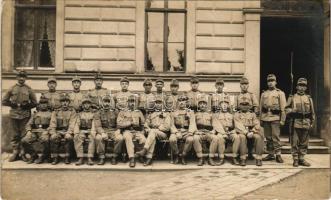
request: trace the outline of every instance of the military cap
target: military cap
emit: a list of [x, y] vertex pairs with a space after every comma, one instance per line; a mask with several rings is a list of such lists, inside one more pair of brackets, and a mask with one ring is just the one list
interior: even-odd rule
[[223, 96], [220, 100], [219, 103], [223, 102], [230, 103], [230, 97], [227, 95]]
[[240, 84], [249, 84], [249, 80], [245, 77], [242, 77], [241, 81], [240, 79]]
[[199, 83], [199, 78], [195, 76], [191, 77], [191, 78], [190, 82], [193, 83]]
[[171, 86], [179, 86], [179, 83], [177, 79], [172, 79], [170, 85]]
[[27, 75], [26, 71], [22, 70], [17, 72], [17, 77], [25, 77], [26, 79]]
[[109, 95], [104, 95], [102, 98], [103, 101], [107, 101], [105, 100], [110, 101], [111, 100], [111, 96]]
[[178, 97], [178, 101], [187, 101], [188, 99], [189, 98], [185, 95], [179, 95]]
[[221, 78], [217, 78], [216, 80], [216, 84], [223, 84], [224, 86], [224, 80]]
[[305, 78], [299, 78], [297, 82], [297, 85], [307, 85], [307, 79]]
[[99, 72], [97, 74], [96, 72], [94, 79], [103, 79], [103, 75]]
[[120, 81], [121, 82], [128, 82], [129, 84], [129, 79], [125, 76], [121, 78]]
[[56, 84], [57, 81], [55, 77], [54, 76], [50, 76], [52, 77], [49, 77], [47, 82], [49, 83], [50, 82], [55, 82]]
[[128, 97], [128, 101], [135, 101], [136, 99], [136, 95], [131, 95]]
[[42, 94], [39, 100], [39, 104], [46, 103], [48, 103], [48, 99], [43, 95], [45, 94]]
[[267, 77], [267, 81], [273, 81], [271, 80], [276, 81], [276, 76], [273, 74], [269, 74]]
[[166, 96], [168, 97], [164, 100], [168, 103], [175, 101], [174, 100], [172, 96]]
[[143, 86], [148, 85], [152, 85], [152, 83], [151, 79], [145, 79], [143, 83]]
[[198, 103], [202, 102], [206, 102], [207, 104], [208, 100], [208, 96], [204, 95], [200, 95], [199, 97], [198, 95]]
[[88, 95], [84, 95], [82, 99], [82, 103], [83, 103], [87, 102], [92, 103], [92, 102]]
[[164, 83], [163, 79], [159, 77], [160, 78], [157, 78], [155, 82], [158, 83], [156, 82], [160, 82]]
[[72, 82], [77, 81], [81, 82], [81, 80], [79, 76], [75, 75], [72, 79]]
[[62, 93], [60, 96], [60, 101], [65, 101], [66, 100], [70, 101], [70, 98], [68, 93]]
[[160, 96], [156, 96], [155, 101], [156, 102], [163, 102], [163, 98]]
[[250, 105], [250, 103], [249, 98], [248, 98], [244, 96], [244, 97], [241, 98], [239, 104], [240, 105]]

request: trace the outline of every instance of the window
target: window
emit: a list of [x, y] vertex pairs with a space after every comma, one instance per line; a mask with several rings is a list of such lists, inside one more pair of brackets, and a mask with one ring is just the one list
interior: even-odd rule
[[15, 7], [15, 26], [14, 39], [15, 37], [14, 46], [14, 64], [16, 68], [39, 69], [54, 69], [55, 63], [55, 45], [56, 23], [56, 0], [16, 0]]
[[166, 0], [162, 1], [158, 0], [146, 0], [146, 29], [145, 36], [146, 34], [145, 51], [145, 61], [146, 71], [155, 72], [184, 72], [186, 63], [185, 59], [186, 55], [186, 1], [182, 0], [172, 1], [174, 0]]

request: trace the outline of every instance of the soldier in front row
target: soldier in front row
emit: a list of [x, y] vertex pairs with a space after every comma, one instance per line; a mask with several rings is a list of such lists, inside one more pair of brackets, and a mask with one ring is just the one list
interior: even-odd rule
[[20, 156], [23, 161], [27, 161], [26, 157], [25, 157], [23, 149], [21, 149], [21, 139], [25, 133], [25, 127], [31, 115], [31, 109], [37, 105], [37, 101], [36, 96], [33, 90], [29, 86], [25, 84], [25, 82], [27, 75], [25, 71], [19, 71], [16, 77], [17, 82], [14, 86], [10, 88], [4, 96], [2, 100], [2, 105], [11, 107], [9, 115], [11, 121], [10, 125], [13, 132], [13, 137], [12, 135], [11, 144], [13, 149], [13, 153], [9, 159], [9, 163], [18, 160]]
[[212, 123], [212, 115], [208, 110], [208, 96], [200, 96], [198, 100], [198, 112], [195, 113], [196, 123], [197, 129], [193, 137], [194, 141], [193, 144], [194, 149], [198, 158], [198, 166], [202, 166], [204, 163], [204, 159], [202, 153], [202, 142], [207, 140], [210, 144], [209, 149], [209, 155], [208, 164], [214, 166], [216, 165], [214, 161], [214, 156], [217, 150], [218, 139], [216, 135], [212, 132], [213, 128]]
[[62, 138], [64, 139], [65, 145], [64, 143], [65, 155], [65, 164], [70, 164], [70, 151], [73, 139], [74, 128], [76, 121], [76, 113], [74, 109], [70, 107], [70, 96], [66, 93], [62, 93], [60, 99], [61, 107], [58, 109], [52, 112], [52, 114], [49, 128], [50, 140], [50, 144], [52, 163], [54, 165], [58, 164], [59, 160], [59, 150]]
[[307, 78], [299, 78], [297, 84], [297, 88], [296, 86], [297, 91], [294, 95], [289, 97], [287, 102], [286, 109], [288, 115], [291, 119], [290, 127], [291, 135], [290, 133], [291, 148], [293, 159], [293, 166], [297, 167], [300, 165], [309, 167], [311, 165], [303, 158], [306, 154], [308, 149], [309, 137], [309, 130], [313, 127], [315, 119], [315, 113], [312, 98], [306, 94], [307, 86]]
[[[213, 123], [213, 128], [218, 138], [218, 144], [217, 149], [219, 154], [220, 160], [219, 165], [220, 165], [224, 164], [225, 150], [225, 146], [226, 142], [231, 142], [232, 144], [232, 164], [235, 165], [239, 165], [239, 162], [237, 160], [238, 151], [241, 149], [242, 150], [245, 148], [241, 148], [241, 139], [240, 137], [234, 129], [234, 118], [230, 111], [230, 100], [228, 96], [226, 96], [222, 99], [220, 99], [220, 111], [216, 113], [213, 114], [212, 125]], [[241, 157], [245, 152], [241, 151], [240, 153]], [[240, 136], [243, 137], [245, 136]]]
[[[172, 120], [177, 130], [173, 131], [169, 139], [169, 142], [173, 152], [173, 156], [174, 158], [173, 163], [176, 164], [178, 163], [178, 157], [179, 153], [181, 153], [181, 162], [184, 166], [185, 165], [187, 164], [186, 159], [187, 153], [191, 150], [193, 143], [193, 136], [196, 130], [195, 117], [195, 116], [194, 112], [188, 109], [187, 108], [188, 99], [185, 95], [180, 95], [178, 98], [178, 109], [173, 112], [172, 113]], [[177, 142], [179, 139], [183, 139], [185, 143], [182, 151], [183, 152], [179, 152]]]
[[92, 129], [92, 135], [95, 135], [96, 151], [99, 157], [98, 165], [104, 165], [105, 161], [105, 148], [109, 138], [114, 142], [114, 148], [111, 157], [111, 164], [116, 166], [117, 162], [117, 158], [119, 154], [120, 155], [122, 151], [122, 147], [124, 140], [123, 136], [117, 128], [116, 122], [118, 111], [111, 108], [111, 97], [106, 95], [103, 99], [102, 109], [95, 115], [93, 124]]
[[121, 110], [118, 115], [117, 120], [117, 126], [120, 130], [121, 128], [121, 134], [122, 132], [126, 145], [126, 147], [129, 159], [129, 166], [131, 167], [135, 167], [135, 161], [134, 146], [133, 139], [137, 139], [138, 143], [142, 145], [145, 144], [146, 139], [144, 135], [143, 128], [145, 121], [145, 119], [141, 111], [136, 109], [136, 96], [134, 95], [130, 95], [128, 101], [128, 105], [126, 110]]
[[234, 121], [236, 133], [240, 135], [241, 142], [240, 140], [240, 152], [242, 152], [240, 157], [241, 159], [241, 166], [245, 166], [246, 162], [247, 150], [247, 140], [252, 140], [253, 147], [255, 150], [256, 158], [255, 156], [257, 166], [262, 166], [262, 158], [264, 142], [263, 137], [260, 131], [260, 122], [255, 113], [251, 111], [250, 112], [251, 108], [250, 100], [247, 98], [242, 97], [240, 101], [240, 111], [236, 112], [234, 115]]
[[[262, 160], [265, 161], [275, 160], [279, 163], [283, 163], [283, 160], [281, 156], [280, 130], [280, 126], [284, 126], [285, 122], [286, 115], [285, 111], [286, 101], [284, 92], [277, 88], [276, 87], [277, 82], [276, 81], [276, 75], [272, 74], [267, 75], [268, 89], [261, 94], [260, 109], [262, 125], [264, 129], [264, 133], [267, 140], [267, 147], [268, 155]], [[276, 159], [274, 155], [274, 154], [276, 154]]]
[[[22, 139], [22, 145], [25, 150], [25, 152], [30, 154], [30, 158], [27, 163], [30, 164], [34, 162], [38, 164], [42, 163], [45, 158], [48, 158], [49, 154], [49, 135], [48, 130], [50, 123], [52, 113], [48, 107], [48, 99], [41, 95], [39, 102], [37, 111], [33, 114], [26, 126], [26, 135]], [[41, 154], [42, 155], [38, 156], [37, 151], [34, 147], [34, 143], [39, 142], [41, 143]]]
[[156, 139], [161, 140], [167, 139], [170, 134], [171, 131], [175, 131], [173, 129], [173, 125], [171, 122], [171, 117], [169, 112], [164, 112], [163, 109], [163, 100], [160, 96], [156, 98], [155, 103], [155, 111], [148, 114], [146, 118], [145, 126], [145, 131], [148, 135], [144, 147], [141, 151], [137, 152], [136, 153], [136, 157], [145, 156], [147, 158], [144, 164], [144, 166], [151, 165], [155, 146], [156, 144]]

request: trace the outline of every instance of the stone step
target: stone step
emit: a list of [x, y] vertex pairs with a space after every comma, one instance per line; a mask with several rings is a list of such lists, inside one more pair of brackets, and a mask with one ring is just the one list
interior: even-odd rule
[[[319, 138], [310, 138], [309, 141], [309, 146], [325, 146], [325, 143], [323, 139]], [[289, 140], [287, 137], [281, 137], [280, 140], [283, 145], [290, 145]]]
[[[309, 146], [308, 149], [308, 154], [328, 154], [329, 152], [329, 147], [325, 146]], [[291, 146], [289, 145], [284, 145], [286, 146], [282, 146], [281, 150], [283, 154], [290, 154], [291, 152]]]

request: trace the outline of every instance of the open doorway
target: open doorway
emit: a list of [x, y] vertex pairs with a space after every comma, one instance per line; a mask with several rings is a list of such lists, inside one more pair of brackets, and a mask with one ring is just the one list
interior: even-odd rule
[[[291, 52], [293, 52], [293, 65], [292, 69], [294, 77], [293, 88], [294, 93], [297, 79], [301, 77], [306, 77], [308, 81], [308, 92], [312, 97], [315, 103], [315, 108], [318, 117], [319, 110], [318, 105], [322, 98], [321, 94], [323, 94], [321, 86], [323, 85], [323, 21], [321, 18], [313, 17], [262, 17], [261, 22], [261, 64], [260, 85], [261, 91], [267, 89], [266, 78], [269, 73], [274, 73], [277, 77], [277, 87], [284, 91], [287, 99], [291, 92]], [[318, 125], [317, 129], [311, 133], [315, 136], [319, 136]], [[285, 130], [282, 134], [287, 134]]]

